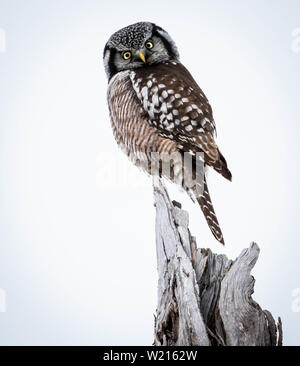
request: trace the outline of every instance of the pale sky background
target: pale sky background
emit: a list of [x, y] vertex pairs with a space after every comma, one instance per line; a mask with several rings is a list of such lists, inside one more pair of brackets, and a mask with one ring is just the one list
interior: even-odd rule
[[0, 287], [5, 295], [5, 307], [0, 306], [0, 332], [0, 345], [151, 345], [153, 340], [153, 316], [155, 312], [157, 283], [153, 199], [151, 181], [128, 162], [116, 145], [111, 130], [106, 102], [107, 83], [102, 61], [103, 48], [110, 35], [122, 27], [143, 20], [152, 21], [166, 29], [177, 43], [182, 61], [191, 72], [212, 103], [218, 131], [218, 142], [233, 174], [233, 183], [228, 182], [213, 172], [209, 174], [210, 191], [226, 242], [225, 248], [216, 242], [207, 227], [201, 212], [186, 195], [171, 187], [170, 194], [190, 212], [191, 232], [197, 236], [198, 246], [211, 248], [214, 252], [225, 253], [233, 259], [252, 241], [256, 241], [262, 250], [253, 274], [256, 279], [254, 299], [276, 317], [282, 316], [285, 345], [300, 345], [300, 226], [299, 222], [300, 108], [299, 97], [300, 71], [300, 2], [296, 0], [220, 0], [174, 1], [26, 0], [0, 0], [0, 104]]

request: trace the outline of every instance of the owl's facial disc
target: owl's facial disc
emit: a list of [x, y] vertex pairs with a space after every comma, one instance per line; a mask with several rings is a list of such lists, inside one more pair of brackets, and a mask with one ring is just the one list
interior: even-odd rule
[[106, 72], [109, 79], [118, 72], [147, 66], [157, 64], [163, 61], [172, 60], [178, 60], [179, 58], [178, 52], [176, 47], [170, 36], [161, 28], [152, 23], [144, 22], [140, 22], [122, 29], [111, 36], [104, 49], [104, 63]]

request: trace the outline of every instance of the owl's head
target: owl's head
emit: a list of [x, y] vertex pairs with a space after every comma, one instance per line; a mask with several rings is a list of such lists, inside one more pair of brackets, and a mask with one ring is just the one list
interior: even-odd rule
[[118, 31], [111, 36], [106, 45], [104, 51], [104, 64], [106, 73], [109, 79], [117, 73], [126, 70], [130, 70], [141, 67], [157, 64], [163, 61], [172, 60], [178, 61], [179, 55], [175, 44], [167, 32], [155, 24], [148, 22], [140, 22], [129, 26], [128, 26]]

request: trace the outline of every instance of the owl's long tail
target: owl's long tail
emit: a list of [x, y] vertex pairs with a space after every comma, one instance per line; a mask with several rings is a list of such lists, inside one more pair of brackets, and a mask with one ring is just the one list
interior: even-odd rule
[[[173, 164], [171, 177], [166, 176], [174, 183], [181, 185], [193, 200], [198, 202], [204, 215], [208, 225], [211, 231], [214, 236], [220, 243], [224, 245], [224, 240], [222, 232], [212, 204], [209, 192], [205, 175], [203, 163], [197, 160], [195, 156], [191, 156], [192, 158], [192, 166], [188, 165], [182, 164], [182, 157], [184, 153], [182, 152], [181, 158], [176, 159], [177, 155], [173, 161], [172, 159]], [[184, 178], [182, 182], [182, 177]]]
[[210, 196], [205, 176], [204, 174], [203, 181], [203, 192], [200, 196], [196, 196], [195, 198], [199, 204], [204, 215], [208, 225], [211, 231], [214, 236], [221, 244], [225, 245], [225, 244], [222, 232], [216, 215], [214, 209]]
[[[214, 209], [210, 196], [206, 179], [203, 164], [198, 161], [193, 155], [192, 160], [193, 158], [192, 173], [193, 177], [197, 177], [196, 181], [197, 183], [188, 189], [186, 188], [187, 193], [189, 194], [193, 201], [197, 201], [200, 206], [209, 227], [211, 231], [214, 236], [221, 244], [225, 245], [224, 238], [216, 215]], [[203, 174], [197, 174], [197, 171]]]

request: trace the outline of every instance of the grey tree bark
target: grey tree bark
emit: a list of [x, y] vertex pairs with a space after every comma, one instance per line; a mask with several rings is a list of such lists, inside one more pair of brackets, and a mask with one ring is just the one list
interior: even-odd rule
[[181, 205], [175, 202], [171, 202], [165, 187], [159, 179], [154, 179], [154, 194], [156, 209], [156, 241], [158, 272], [158, 302], [155, 320], [155, 334], [154, 345], [161, 346], [273, 346], [282, 345], [282, 325], [279, 317], [277, 325], [270, 311], [264, 310], [250, 297], [254, 291], [254, 279], [250, 274], [259, 256], [259, 246], [253, 242], [248, 249], [244, 249], [237, 259], [233, 261], [228, 259], [225, 255], [219, 255], [212, 253], [210, 249], [197, 248], [195, 239], [190, 233], [188, 228], [189, 220], [188, 213], [181, 209]]

